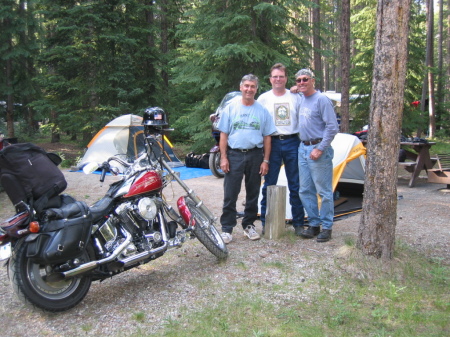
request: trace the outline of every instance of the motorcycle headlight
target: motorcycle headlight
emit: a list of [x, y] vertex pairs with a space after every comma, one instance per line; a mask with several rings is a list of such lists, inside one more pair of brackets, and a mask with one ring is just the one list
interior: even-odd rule
[[157, 206], [154, 200], [150, 198], [142, 198], [138, 203], [138, 212], [142, 218], [146, 219], [147, 220], [152, 220], [156, 217], [157, 213]]

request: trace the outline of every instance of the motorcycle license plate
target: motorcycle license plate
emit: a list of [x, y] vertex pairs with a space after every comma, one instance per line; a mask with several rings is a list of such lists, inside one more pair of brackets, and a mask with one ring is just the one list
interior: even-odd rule
[[5, 260], [9, 258], [11, 254], [11, 244], [9, 243], [0, 247], [0, 261]]

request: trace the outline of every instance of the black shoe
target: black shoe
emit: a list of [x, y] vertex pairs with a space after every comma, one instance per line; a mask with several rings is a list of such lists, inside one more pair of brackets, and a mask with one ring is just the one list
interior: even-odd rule
[[295, 228], [294, 226], [295, 233], [297, 236], [301, 236], [303, 231], [304, 231], [304, 230], [303, 226], [296, 226]]
[[300, 234], [302, 237], [310, 239], [316, 236], [320, 233], [320, 227], [318, 226], [312, 227], [314, 226], [310, 226], [305, 230], [303, 230]]
[[332, 230], [330, 229], [323, 229], [319, 235], [317, 237], [317, 242], [326, 242], [330, 240], [332, 235]]

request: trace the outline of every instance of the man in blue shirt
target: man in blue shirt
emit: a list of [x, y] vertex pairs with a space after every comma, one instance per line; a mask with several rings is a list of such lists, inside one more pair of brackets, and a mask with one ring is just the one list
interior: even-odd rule
[[[304, 96], [299, 105], [299, 126], [301, 143], [299, 149], [300, 198], [308, 216], [309, 227], [300, 234], [305, 238], [312, 238], [317, 235], [317, 242], [325, 242], [331, 240], [334, 212], [334, 204], [332, 187], [333, 169], [332, 161], [334, 153], [331, 143], [339, 129], [334, 109], [330, 100], [323, 94], [315, 90], [315, 81], [313, 72], [308, 69], [300, 69], [295, 76], [298, 90]], [[321, 199], [321, 206], [319, 211], [317, 194]], [[322, 231], [319, 230], [322, 223]]]
[[220, 136], [221, 168], [225, 174], [224, 179], [224, 200], [222, 214], [220, 220], [222, 228], [222, 237], [226, 245], [232, 241], [232, 232], [237, 223], [236, 217], [237, 213], [236, 204], [243, 178], [245, 177], [246, 201], [242, 225], [246, 236], [251, 240], [259, 240], [260, 236], [255, 229], [254, 222], [257, 218], [259, 192], [261, 183], [261, 177], [267, 174], [269, 167], [269, 160], [271, 149], [271, 134], [277, 131], [268, 110], [254, 99], [258, 86], [258, 78], [254, 75], [250, 74], [243, 77], [240, 84], [240, 90], [242, 94], [242, 99], [231, 102], [223, 111], [218, 127], [221, 132]]

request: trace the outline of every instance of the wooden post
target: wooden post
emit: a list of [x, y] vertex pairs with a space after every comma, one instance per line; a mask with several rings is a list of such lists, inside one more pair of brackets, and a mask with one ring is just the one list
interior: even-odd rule
[[266, 238], [271, 239], [277, 239], [281, 237], [285, 230], [286, 210], [286, 186], [271, 185], [267, 189], [267, 204], [266, 215], [265, 234]]

